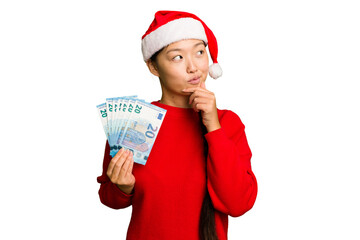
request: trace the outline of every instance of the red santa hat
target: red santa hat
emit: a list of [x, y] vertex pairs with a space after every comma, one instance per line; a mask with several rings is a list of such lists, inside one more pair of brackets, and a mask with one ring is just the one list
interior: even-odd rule
[[209, 68], [209, 75], [215, 79], [222, 75], [222, 70], [217, 61], [218, 49], [216, 38], [213, 33], [202, 20], [193, 14], [185, 12], [173, 11], [159, 11], [155, 13], [155, 17], [149, 28], [142, 37], [142, 52], [144, 61], [150, 59], [153, 54], [170, 44], [174, 42], [186, 39], [196, 39], [203, 40], [208, 47], [213, 63]]

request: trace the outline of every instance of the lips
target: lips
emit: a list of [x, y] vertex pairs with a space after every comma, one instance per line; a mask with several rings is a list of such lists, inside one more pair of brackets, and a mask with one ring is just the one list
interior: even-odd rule
[[193, 84], [191, 85], [196, 85], [200, 83], [200, 76], [198, 76], [193, 78], [189, 80], [188, 79], [188, 83]]

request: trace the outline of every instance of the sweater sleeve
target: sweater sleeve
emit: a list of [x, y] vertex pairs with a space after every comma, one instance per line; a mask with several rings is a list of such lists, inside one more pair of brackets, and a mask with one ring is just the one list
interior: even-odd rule
[[257, 182], [254, 174], [252, 171], [250, 161], [252, 154], [248, 144], [244, 129], [245, 127], [238, 116], [234, 113], [230, 111], [226, 111], [220, 118], [220, 122], [221, 128], [205, 135], [208, 145], [207, 172], [208, 178], [207, 185], [210, 196], [215, 209], [233, 217], [241, 216], [253, 207], [257, 194]]
[[102, 175], [97, 178], [97, 182], [100, 183], [99, 196], [102, 203], [107, 206], [114, 209], [118, 209], [125, 208], [131, 205], [131, 202], [133, 194], [128, 195], [122, 191], [113, 183], [110, 180], [106, 173], [108, 168], [108, 166], [111, 160], [110, 149], [108, 142], [106, 144], [103, 163], [103, 170]]

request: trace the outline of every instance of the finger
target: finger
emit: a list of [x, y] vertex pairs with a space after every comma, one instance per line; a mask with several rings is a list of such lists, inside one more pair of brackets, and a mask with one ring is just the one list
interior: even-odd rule
[[114, 167], [116, 163], [119, 159], [122, 154], [123, 154], [124, 150], [122, 147], [111, 160], [108, 167], [107, 174], [110, 177], [112, 174]]
[[119, 178], [122, 178], [126, 176], [127, 175], [130, 164], [130, 162], [129, 158], [126, 158], [126, 159], [120, 171]]
[[113, 170], [112, 175], [112, 179], [118, 179], [120, 172], [126, 159], [128, 154], [128, 150], [125, 150], [123, 154], [121, 155], [119, 159], [116, 163]]
[[212, 92], [208, 91], [197, 91], [193, 93], [192, 93], [189, 98], [189, 104], [193, 104], [192, 103], [195, 98], [202, 98], [200, 97], [209, 98], [207, 99], [211, 98], [212, 94]]
[[196, 98], [192, 104], [193, 109], [197, 112], [202, 111], [206, 110], [204, 109], [206, 108], [202, 107], [203, 105], [206, 106], [209, 104], [209, 100], [205, 98]]
[[206, 89], [205, 82], [201, 82], [200, 87]]
[[126, 163], [128, 163], [125, 168], [125, 163], [124, 165], [124, 169], [126, 174], [128, 173], [131, 166], [131, 162], [133, 161], [133, 152], [131, 151], [129, 151], [129, 153], [126, 159]]
[[194, 107], [198, 113], [200, 111], [204, 112], [207, 112], [207, 108], [208, 110], [207, 105], [206, 103], [199, 103], [195, 105]]
[[209, 90], [200, 87], [199, 85], [198, 87], [194, 87], [182, 89], [184, 90], [181, 91], [189, 93], [194, 92], [198, 90], [198, 91], [202, 91], [206, 92]]
[[122, 148], [115, 154], [114, 158], [115, 157], [119, 157], [124, 153], [126, 149]]
[[131, 174], [132, 174], [134, 164], [133, 155], [131, 155], [130, 162], [130, 166], [128, 170], [128, 173]]

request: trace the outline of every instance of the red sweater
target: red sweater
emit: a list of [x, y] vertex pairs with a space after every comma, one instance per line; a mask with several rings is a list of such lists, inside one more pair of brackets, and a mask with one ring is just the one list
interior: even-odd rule
[[243, 124], [236, 114], [227, 110], [218, 110], [218, 114], [221, 128], [204, 135], [208, 145], [208, 155], [206, 160], [204, 154], [204, 140], [201, 128], [201, 117], [192, 109], [187, 109], [168, 106], [154, 101], [153, 104], [166, 109], [167, 113], [150, 155], [145, 166], [134, 163], [133, 171], [136, 181], [134, 189], [131, 195], [126, 194], [110, 181], [106, 174], [111, 157], [109, 153], [109, 145], [106, 146], [103, 167], [103, 174], [97, 180], [101, 183], [99, 194], [101, 202], [110, 208], [119, 209], [132, 205], [132, 214], [127, 234], [127, 240], [185, 240], [198, 240], [200, 212], [205, 193], [205, 185], [206, 183], [215, 211], [215, 218], [216, 230], [219, 240], [227, 239], [228, 215], [235, 217], [243, 214], [253, 207], [257, 193], [257, 181], [251, 169], [250, 159], [252, 155], [247, 142]]

